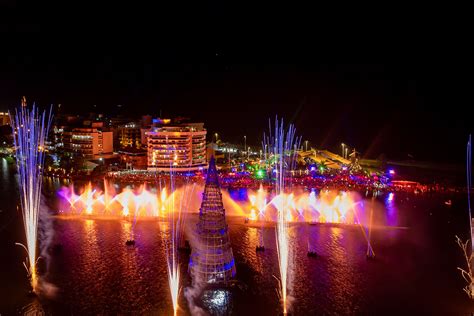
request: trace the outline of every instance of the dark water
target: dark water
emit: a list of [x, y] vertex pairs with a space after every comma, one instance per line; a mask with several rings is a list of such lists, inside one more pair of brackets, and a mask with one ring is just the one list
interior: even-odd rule
[[[468, 233], [465, 199], [461, 196], [413, 196], [396, 193], [392, 202], [382, 195], [377, 202], [382, 207], [376, 208], [375, 222], [383, 225], [373, 230], [372, 241], [377, 257], [374, 261], [366, 261], [366, 240], [358, 226], [315, 225], [295, 225], [290, 228], [290, 237], [296, 255], [292, 266], [293, 276], [291, 293], [293, 298], [292, 315], [368, 315], [407, 314], [440, 315], [469, 315], [474, 309], [474, 305], [462, 291], [464, 283], [455, 267], [464, 264], [461, 253], [453, 240], [456, 233], [465, 239]], [[50, 284], [51, 297], [30, 298], [26, 295], [28, 286], [24, 270], [21, 264], [25, 253], [13, 243], [24, 240], [20, 213], [16, 212], [17, 195], [15, 178], [4, 161], [0, 159], [0, 315], [21, 314], [43, 309], [49, 315], [102, 315], [131, 314], [171, 315], [171, 301], [169, 293], [162, 238], [168, 231], [166, 223], [154, 222], [138, 222], [136, 229], [136, 248], [127, 248], [124, 244], [130, 233], [129, 223], [116, 220], [52, 220], [53, 243], [64, 245], [58, 251], [49, 251], [49, 273], [44, 277]], [[229, 291], [215, 290], [204, 294], [198, 305], [215, 314], [222, 312], [232, 315], [276, 315], [280, 313], [280, 306], [275, 290], [277, 283], [273, 275], [279, 276], [274, 229], [269, 227], [264, 228], [265, 252], [255, 253], [259, 229], [245, 224], [241, 218], [229, 218], [230, 236], [237, 265], [237, 282]], [[180, 296], [181, 314], [189, 314], [197, 309], [190, 309], [183, 292]], [[306, 257], [308, 238], [320, 255], [317, 259]], [[182, 265], [185, 287], [190, 284], [186, 264]], [[46, 184], [49, 190], [61, 184], [50, 180]], [[454, 201], [450, 208], [443, 203], [448, 197]], [[188, 257], [183, 253], [181, 261], [186, 262]], [[190, 218], [189, 224], [192, 228], [195, 218]]]

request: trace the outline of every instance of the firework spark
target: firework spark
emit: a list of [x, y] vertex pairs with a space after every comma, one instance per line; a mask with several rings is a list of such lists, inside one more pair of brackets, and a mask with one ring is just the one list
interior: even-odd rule
[[37, 255], [38, 219], [42, 184], [41, 179], [42, 170], [44, 165], [45, 151], [45, 143], [52, 118], [51, 109], [47, 117], [45, 110], [41, 115], [34, 104], [30, 111], [25, 104], [11, 116], [12, 127], [14, 132], [14, 143], [16, 150], [16, 161], [18, 170], [21, 208], [25, 232], [26, 244], [18, 244], [22, 246], [28, 254], [24, 264], [31, 283], [32, 290], [35, 292], [38, 286], [38, 278], [36, 269]]
[[288, 232], [288, 219], [291, 218], [289, 199], [284, 194], [286, 186], [287, 172], [293, 169], [296, 161], [295, 157], [301, 138], [295, 137], [296, 128], [291, 124], [285, 130], [283, 120], [279, 121], [277, 117], [275, 120], [274, 135], [272, 135], [272, 131], [271, 122], [269, 122], [269, 129], [270, 133], [267, 137], [264, 133], [264, 140], [262, 146], [265, 153], [265, 159], [269, 158], [269, 161], [273, 161], [273, 165], [269, 166], [275, 175], [275, 191], [277, 199], [274, 203], [278, 211], [277, 215], [276, 236], [280, 275], [280, 292], [283, 308], [283, 313], [287, 315], [288, 309], [288, 299], [287, 295], [288, 285], [288, 269], [290, 258], [292, 252], [290, 246]]
[[194, 185], [191, 186], [185, 185], [181, 195], [177, 197], [177, 191], [175, 187], [175, 177], [173, 165], [170, 165], [170, 195], [168, 199], [166, 193], [166, 187], [161, 190], [162, 212], [167, 211], [167, 217], [169, 225], [169, 238], [165, 239], [165, 243], [168, 277], [170, 291], [173, 307], [173, 315], [176, 316], [179, 308], [178, 302], [180, 289], [180, 266], [178, 249], [179, 245], [183, 238], [183, 232], [185, 216], [184, 209], [188, 208], [194, 189]]
[[[166, 255], [168, 270], [168, 278], [173, 308], [173, 315], [176, 316], [178, 309], [178, 299], [180, 286], [179, 281], [180, 276], [179, 269], [179, 260], [177, 248], [177, 241], [179, 237], [180, 219], [181, 213], [179, 208], [175, 213], [175, 195], [173, 192], [168, 208], [168, 221], [170, 226], [169, 239], [165, 244], [167, 245], [166, 250]], [[161, 195], [162, 199], [162, 212], [165, 208], [165, 200], [166, 192], [164, 188]], [[171, 192], [174, 190], [174, 179], [171, 168], [170, 176]]]

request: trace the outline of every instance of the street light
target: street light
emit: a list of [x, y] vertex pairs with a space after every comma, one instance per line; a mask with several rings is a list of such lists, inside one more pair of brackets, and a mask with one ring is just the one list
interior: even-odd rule
[[306, 146], [305, 151], [309, 150], [307, 148], [308, 144], [308, 140], [306, 140], [305, 143], [305, 148]]
[[215, 133], [215, 140], [217, 144], [218, 138], [218, 133]]
[[244, 134], [244, 152], [248, 151], [247, 150], [246, 143], [246, 137]]
[[345, 147], [344, 149], [345, 145], [344, 143], [341, 143], [342, 149], [342, 156], [344, 159], [344, 155], [345, 149], [344, 151]]
[[348, 155], [348, 147], [346, 147], [345, 150], [345, 157], [343, 158], [347, 159]]

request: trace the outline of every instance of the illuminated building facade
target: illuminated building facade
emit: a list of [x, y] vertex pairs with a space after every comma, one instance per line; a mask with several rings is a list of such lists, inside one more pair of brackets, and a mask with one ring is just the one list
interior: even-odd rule
[[125, 165], [125, 169], [130, 170], [147, 170], [147, 154], [146, 150], [141, 149], [129, 148], [119, 150], [120, 162]]
[[136, 148], [141, 148], [142, 144], [141, 139], [141, 126], [137, 123], [131, 122], [120, 126], [117, 130], [119, 143], [121, 148], [125, 148], [129, 147]]
[[8, 112], [0, 112], [0, 126], [6, 125], [10, 125], [10, 118]]
[[177, 171], [192, 171], [201, 169], [206, 166], [206, 130], [203, 123], [188, 123], [179, 125], [156, 127], [146, 132], [147, 142], [147, 150], [148, 170], [153, 171], [169, 171], [171, 166]]
[[81, 155], [88, 158], [92, 158], [97, 155], [107, 154], [113, 152], [113, 133], [109, 131], [103, 131], [99, 128], [92, 127], [90, 128], [73, 128], [71, 131], [63, 132], [64, 149], [69, 152], [75, 155]]
[[219, 184], [217, 171], [214, 158], [211, 157], [207, 173], [207, 177], [202, 199], [202, 202], [199, 214], [199, 222], [197, 223], [196, 230], [197, 241], [193, 246], [189, 267], [191, 270], [191, 275], [195, 284], [206, 283], [216, 285], [226, 284], [236, 275], [236, 269], [225, 216], [225, 211], [222, 200], [222, 195]]

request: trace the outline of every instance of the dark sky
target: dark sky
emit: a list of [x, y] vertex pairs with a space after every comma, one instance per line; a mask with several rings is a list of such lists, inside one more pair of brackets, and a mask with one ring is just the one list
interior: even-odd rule
[[383, 153], [392, 158], [405, 159], [409, 154], [418, 160], [463, 162], [468, 134], [473, 131], [473, 118], [466, 110], [472, 106], [472, 51], [470, 47], [469, 18], [462, 8], [407, 7], [379, 8], [344, 8], [302, 7], [285, 7], [246, 5], [239, 2], [188, 6], [183, 1], [171, 6], [140, 7], [131, 2], [101, 7], [95, 2], [32, 3], [8, 1], [0, 9], [0, 111], [15, 106], [22, 95], [42, 106], [61, 103], [68, 112], [88, 112], [97, 104], [97, 111], [112, 113], [120, 103], [123, 111], [132, 115], [161, 113], [165, 116], [183, 115], [205, 123], [210, 133], [218, 132], [225, 141], [242, 142], [245, 134], [249, 144], [257, 145], [270, 119], [278, 115], [296, 124], [298, 131], [315, 146], [338, 150], [341, 142], [354, 146], [367, 157], [374, 158]]

